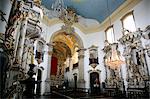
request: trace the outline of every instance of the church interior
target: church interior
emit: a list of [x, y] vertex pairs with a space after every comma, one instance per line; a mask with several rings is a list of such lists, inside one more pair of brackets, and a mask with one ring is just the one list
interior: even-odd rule
[[150, 0], [0, 0], [0, 90], [0, 99], [94, 99], [111, 99], [115, 98], [126, 99], [138, 99], [136, 98], [146, 99], [150, 99]]

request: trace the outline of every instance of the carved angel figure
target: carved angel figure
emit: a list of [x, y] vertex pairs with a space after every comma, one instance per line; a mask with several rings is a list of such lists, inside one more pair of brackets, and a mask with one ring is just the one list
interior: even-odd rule
[[105, 44], [104, 48], [101, 50], [103, 50], [105, 54], [104, 59], [108, 59], [108, 62], [110, 60], [111, 56], [111, 47], [108, 41], [106, 39], [104, 43]]

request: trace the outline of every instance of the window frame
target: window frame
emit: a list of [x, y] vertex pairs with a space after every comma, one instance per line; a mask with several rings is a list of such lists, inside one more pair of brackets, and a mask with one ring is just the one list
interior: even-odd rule
[[[112, 25], [108, 26], [105, 30], [105, 38], [108, 42], [112, 44], [113, 43], [115, 42], [115, 38], [114, 27], [115, 26]], [[113, 37], [112, 37], [114, 41], [113, 42], [109, 42], [107, 35], [107, 31], [112, 28], [113, 32], [112, 35], [113, 33]]]
[[[124, 15], [120, 20], [122, 24], [122, 28], [124, 31], [125, 27], [124, 29], [124, 22], [123, 24], [124, 18], [125, 20], [128, 16], [132, 15], [133, 16], [133, 20], [135, 25], [135, 30], [136, 28], [136, 24], [134, 14], [134, 10], [133, 10], [129, 12]], [[123, 31], [123, 35], [126, 35], [124, 33]], [[129, 31], [130, 31], [130, 30], [129, 29]]]

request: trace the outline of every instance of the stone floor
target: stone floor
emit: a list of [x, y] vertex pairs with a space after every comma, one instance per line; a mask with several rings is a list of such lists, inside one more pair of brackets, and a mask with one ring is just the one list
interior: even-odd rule
[[[81, 97], [76, 97], [78, 98], [67, 96], [66, 95], [56, 92], [54, 92], [49, 95], [45, 96], [41, 96], [34, 98], [37, 99], [126, 99], [124, 98], [117, 98], [115, 97], [116, 98], [110, 97], [105, 97], [101, 95], [93, 96], [89, 95]], [[81, 93], [76, 93], [79, 94]]]

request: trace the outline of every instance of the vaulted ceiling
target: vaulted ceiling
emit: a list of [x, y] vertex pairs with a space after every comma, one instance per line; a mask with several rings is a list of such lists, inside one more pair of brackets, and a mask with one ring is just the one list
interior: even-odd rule
[[68, 36], [70, 35], [66, 35], [63, 31], [62, 34], [60, 31], [60, 33], [56, 35], [53, 39], [54, 46], [53, 51], [54, 52], [53, 55], [57, 57], [59, 58], [57, 59], [66, 60], [67, 57], [71, 57], [74, 53], [75, 51], [75, 47], [79, 46], [78, 45], [78, 44], [75, 37], [72, 35]]
[[[64, 1], [64, 5], [68, 7], [74, 8], [76, 10], [77, 14], [78, 14], [86, 18], [92, 19], [96, 19], [97, 20], [101, 23], [102, 22], [111, 14], [122, 4], [127, 0], [108, 0], [108, 2], [107, 4], [107, 0], [62, 0]], [[54, 0], [42, 0], [42, 6], [43, 4], [46, 8], [51, 9], [51, 5], [56, 1]], [[109, 6], [109, 11], [108, 9]]]

